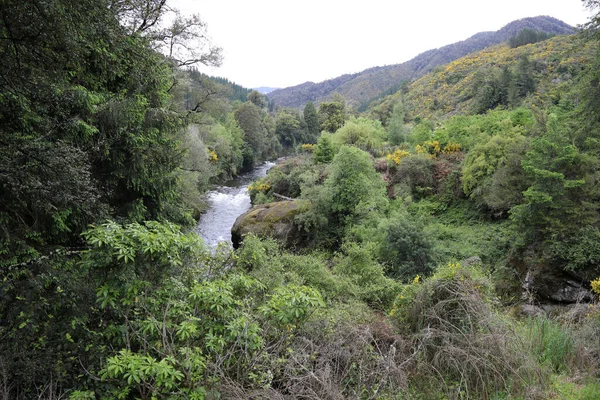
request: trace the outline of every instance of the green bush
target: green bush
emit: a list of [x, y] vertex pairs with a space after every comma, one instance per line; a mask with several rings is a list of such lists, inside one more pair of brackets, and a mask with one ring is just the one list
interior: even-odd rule
[[385, 310], [389, 308], [396, 292], [398, 284], [393, 280], [386, 277], [384, 273], [384, 268], [375, 259], [375, 255], [376, 251], [375, 246], [366, 244], [361, 245], [354, 243], [345, 243], [342, 247], [342, 253], [337, 255], [334, 261], [333, 272], [340, 277], [348, 279], [350, 283], [345, 290], [353, 294], [358, 298], [375, 308]]
[[396, 168], [396, 172], [392, 179], [394, 183], [406, 185], [414, 198], [420, 198], [428, 195], [433, 192], [434, 182], [433, 175], [434, 173], [435, 161], [425, 155], [415, 154], [403, 158], [401, 163]]
[[333, 161], [329, 170], [329, 174], [323, 186], [305, 187], [302, 193], [302, 198], [310, 201], [311, 207], [304, 213], [299, 214], [296, 218], [296, 222], [305, 230], [315, 236], [316, 242], [329, 247], [340, 244], [346, 234], [346, 230], [362, 220], [387, 209], [388, 203], [386, 196], [385, 185], [381, 177], [374, 168], [369, 154], [355, 147], [349, 146], [342, 146]]
[[249, 192], [252, 204], [262, 204], [279, 200], [274, 194], [295, 198], [300, 196], [302, 187], [315, 185], [315, 183], [324, 179], [323, 174], [324, 167], [313, 164], [308, 156], [304, 155], [298, 155], [282, 161], [268, 171], [267, 175], [253, 182], [249, 187]]
[[[300, 255], [285, 253], [281, 255], [281, 262], [283, 266], [283, 270], [291, 281], [296, 279], [299, 284], [317, 288], [326, 300], [334, 300], [347, 299], [352, 297], [352, 293], [349, 289], [350, 282], [342, 277], [336, 275], [327, 264], [329, 264], [325, 255], [313, 254]], [[296, 274], [297, 278], [292, 277], [288, 274]]]
[[388, 219], [383, 221], [379, 226], [384, 236], [379, 247], [379, 254], [381, 259], [387, 267], [387, 274], [394, 278], [404, 280], [409, 280], [413, 278], [417, 275], [429, 275], [432, 268], [431, 262], [433, 258], [432, 255], [433, 244], [429, 237], [424, 231], [424, 226], [420, 221], [406, 212], [395, 212]]
[[479, 256], [485, 264], [493, 268], [504, 263], [506, 259], [506, 255], [511, 245], [507, 224], [490, 223], [485, 221], [457, 224], [438, 221], [443, 218], [437, 218], [431, 220], [424, 228], [425, 235], [429, 237], [432, 243], [431, 258], [435, 263], [445, 263], [452, 259], [462, 260], [474, 256]]
[[350, 145], [355, 146], [365, 151], [372, 151], [381, 147], [386, 139], [387, 134], [380, 122], [366, 118], [357, 118], [351, 117], [341, 128], [336, 131], [332, 138], [334, 142], [339, 146], [346, 145]]

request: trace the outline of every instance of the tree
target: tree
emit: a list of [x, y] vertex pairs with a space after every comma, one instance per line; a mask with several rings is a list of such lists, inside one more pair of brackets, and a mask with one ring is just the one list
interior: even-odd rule
[[157, 49], [163, 53], [179, 67], [193, 65], [198, 63], [209, 66], [220, 66], [222, 61], [222, 49], [212, 44], [207, 38], [207, 27], [205, 22], [201, 19], [199, 15], [193, 15], [189, 17], [184, 17], [175, 9], [175, 15], [172, 23], [168, 28], [153, 32], [150, 35]]
[[[600, 29], [600, 1], [596, 0], [584, 0], [584, 4], [587, 9], [596, 13], [585, 26], [584, 35], [596, 41], [596, 56], [588, 72], [584, 78], [581, 86], [582, 100], [581, 104], [577, 111], [579, 122], [580, 120], [581, 137], [584, 138], [591, 136], [597, 139], [600, 125]], [[599, 155], [600, 149], [596, 145], [595, 154]], [[588, 146], [593, 141], [588, 141]], [[579, 144], [583, 144], [581, 140]]]
[[[164, 214], [167, 203], [175, 200], [176, 172], [180, 160], [176, 143], [168, 139], [180, 123], [178, 116], [167, 111], [167, 101], [171, 68], [162, 56], [152, 50], [147, 39], [123, 34], [113, 11], [101, 2], [72, 2], [56, 0], [39, 4], [8, 1], [3, 6], [3, 21], [0, 30], [5, 39], [0, 43], [2, 54], [0, 93], [3, 105], [0, 115], [0, 164], [2, 168], [0, 183], [6, 190], [2, 190], [0, 212], [6, 220], [2, 243], [16, 243], [26, 236], [44, 238], [40, 240], [20, 242], [27, 247], [70, 242], [94, 219], [103, 217], [107, 211], [132, 218], [155, 218]], [[45, 188], [29, 193], [36, 186]], [[30, 189], [23, 190], [24, 181]]]
[[598, 160], [582, 151], [572, 143], [568, 136], [568, 126], [564, 115], [552, 114], [548, 116], [547, 132], [534, 140], [522, 163], [523, 168], [530, 180], [530, 186], [523, 192], [524, 203], [511, 208], [511, 217], [518, 227], [523, 244], [545, 243], [550, 246], [553, 241], [563, 241], [575, 235], [584, 226], [596, 226], [600, 220], [596, 204], [598, 195], [593, 176]]
[[375, 170], [369, 154], [357, 148], [350, 146], [342, 146], [334, 158], [330, 174], [325, 183], [325, 187], [329, 189], [331, 194], [331, 208], [333, 220], [346, 225], [351, 221], [359, 217], [364, 213], [372, 212], [384, 206], [386, 197], [385, 185], [379, 174]]
[[510, 70], [506, 65], [502, 69], [499, 79], [499, 85], [498, 83], [499, 90], [498, 97], [499, 104], [507, 106], [510, 104], [509, 97], [509, 93], [511, 85], [513, 81], [513, 77]]
[[260, 109], [265, 109], [268, 105], [268, 101], [266, 97], [262, 94], [256, 90], [252, 90], [247, 96], [247, 100], [256, 106]]
[[509, 43], [510, 47], [514, 48], [528, 44], [534, 43], [545, 40], [553, 36], [548, 33], [542, 31], [525, 28], [520, 31], [514, 36], [509, 39]]
[[396, 173], [393, 178], [394, 182], [400, 183], [410, 190], [410, 194], [416, 198], [418, 198], [431, 193], [433, 189], [434, 185], [433, 177], [435, 165], [435, 161], [428, 156], [423, 154], [414, 154], [402, 158], [402, 162], [396, 168]]
[[327, 246], [334, 246], [339, 244], [346, 234], [346, 229], [362, 220], [386, 209], [387, 201], [385, 185], [381, 177], [376, 171], [373, 165], [369, 154], [353, 146], [342, 146], [332, 161], [330, 172], [323, 186], [302, 189], [302, 197], [311, 200], [312, 206], [304, 213], [299, 215], [295, 218], [303, 228], [314, 235], [320, 242]]
[[[16, 343], [1, 348], [1, 363], [10, 362], [6, 379], [14, 384], [10, 397], [33, 397], [32, 391], [50, 383], [72, 387], [81, 370], [80, 362], [88, 364], [84, 342], [93, 344], [86, 332], [95, 288], [90, 285], [89, 270], [82, 269], [67, 255], [78, 254], [84, 244], [80, 234], [90, 225], [110, 217], [131, 222], [149, 219], [169, 220], [187, 224], [191, 220], [180, 199], [180, 182], [184, 151], [175, 137], [186, 122], [186, 114], [173, 104], [174, 62], [155, 50], [160, 46], [159, 25], [168, 10], [164, 0], [71, 1], [67, 0], [25, 1], [5, 0], [0, 7], [0, 175], [0, 279], [2, 283], [1, 336]], [[29, 320], [19, 330], [21, 312]], [[206, 63], [216, 62], [214, 51]], [[24, 306], [22, 298], [33, 299]]]
[[339, 145], [352, 145], [367, 151], [371, 151], [383, 145], [386, 137], [386, 133], [385, 130], [379, 121], [377, 121], [362, 117], [359, 118], [351, 117], [343, 126], [339, 128], [333, 136], [334, 141]]
[[304, 123], [305, 121], [307, 135], [306, 136], [307, 143], [316, 143], [318, 137], [320, 133], [320, 127], [317, 112], [315, 107], [312, 102], [307, 102], [304, 109], [303, 113]]
[[527, 180], [521, 167], [521, 161], [527, 148], [525, 137], [517, 134], [510, 136], [494, 136], [489, 141], [476, 145], [468, 154], [463, 163], [462, 172], [463, 191], [472, 199], [492, 210], [504, 212], [521, 203], [523, 197], [522, 193], [527, 187]]
[[476, 90], [472, 105], [473, 113], [482, 114], [489, 110], [493, 109], [499, 105], [502, 104], [503, 90], [494, 70], [488, 69], [478, 70], [475, 76], [474, 86]]
[[206, 75], [201, 73], [196, 68], [190, 68], [185, 71], [179, 70], [175, 71], [175, 84], [171, 90], [176, 104], [178, 102], [182, 105], [180, 111], [187, 111], [190, 117], [193, 112], [197, 116], [203, 113], [212, 111], [218, 105], [219, 101], [229, 95], [226, 86], [220, 83]]
[[304, 133], [305, 131], [301, 123], [299, 115], [289, 110], [282, 109], [280, 112], [278, 112], [275, 119], [276, 123], [276, 130], [275, 132], [280, 141], [281, 145], [285, 147], [294, 147], [298, 144], [304, 142]]
[[250, 169], [258, 162], [263, 159], [263, 154], [266, 153], [268, 146], [266, 129], [262, 122], [263, 116], [260, 109], [253, 102], [244, 102], [234, 112], [235, 119], [244, 133], [244, 140], [247, 145], [244, 154], [244, 169]]
[[525, 96], [529, 93], [534, 91], [536, 86], [535, 81], [533, 77], [533, 66], [527, 54], [522, 54], [519, 58], [517, 65], [516, 70], [514, 77], [517, 90], [517, 94], [521, 97]]
[[423, 231], [423, 225], [406, 212], [396, 212], [383, 222], [378, 228], [384, 232], [384, 238], [379, 248], [380, 257], [387, 266], [387, 274], [397, 279], [411, 280], [417, 275], [428, 275], [431, 271], [432, 256], [431, 258], [432, 243]]
[[405, 108], [401, 98], [395, 104], [392, 111], [391, 115], [388, 120], [387, 132], [388, 134], [388, 140], [391, 144], [396, 145], [406, 141], [405, 129], [404, 125], [405, 113]]
[[318, 118], [319, 116], [319, 123], [322, 129], [330, 133], [334, 133], [340, 128], [344, 125], [346, 117], [345, 108], [345, 104], [340, 101], [332, 101], [330, 102], [324, 102], [319, 105]]
[[[196, 14], [189, 16], [182, 16], [179, 10], [168, 6], [166, 0], [118, 0], [107, 2], [107, 7], [114, 15], [129, 35], [142, 37], [152, 44], [153, 48], [166, 56], [177, 66], [181, 67], [200, 63], [209, 66], [220, 66], [222, 59], [222, 49], [211, 42], [208, 36], [206, 23]], [[163, 27], [163, 21], [171, 16], [172, 21], [169, 26]]]
[[314, 154], [314, 160], [316, 164], [330, 163], [333, 159], [335, 155], [335, 149], [333, 143], [329, 134], [323, 134], [318, 139]]

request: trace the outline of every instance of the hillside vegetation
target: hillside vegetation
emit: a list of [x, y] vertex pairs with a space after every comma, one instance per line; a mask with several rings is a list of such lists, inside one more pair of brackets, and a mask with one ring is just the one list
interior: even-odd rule
[[[30, 2], [6, 0], [0, 9], [0, 67], [0, 365], [0, 400], [11, 399], [187, 399], [598, 399], [600, 395], [600, 68], [600, 3], [590, 0], [584, 3], [596, 14], [581, 37], [558, 37], [528, 45], [529, 37], [545, 40], [544, 34], [524, 34], [516, 47], [497, 46], [468, 56], [440, 68], [360, 114], [339, 94], [317, 104], [271, 110], [266, 96], [233, 85], [189, 69], [196, 64], [219, 65], [221, 49], [206, 41], [205, 25], [199, 17], [176, 14], [163, 0], [53, 0]], [[232, 249], [226, 243], [210, 250], [191, 229], [207, 189], [280, 154], [288, 157], [248, 188], [253, 203], [274, 211], [276, 199], [288, 212], [268, 213], [258, 231], [245, 230]], [[276, 229], [297, 237], [278, 243]], [[158, 28], [161, 19], [174, 21], [169, 28]], [[240, 219], [256, 219], [256, 209]]]
[[573, 28], [555, 18], [540, 16], [511, 22], [501, 29], [495, 32], [481, 32], [463, 41], [425, 52], [406, 62], [400, 64], [371, 68], [359, 73], [345, 75], [319, 83], [307, 82], [303, 84], [274, 91], [268, 94], [269, 99], [281, 107], [301, 107], [308, 101], [318, 103], [331, 99], [334, 93], [342, 95], [351, 107], [358, 109], [366, 106], [372, 101], [383, 94], [389, 94], [398, 90], [403, 81], [409, 82], [425, 74], [434, 68], [490, 46], [508, 41], [512, 37], [524, 29], [530, 29], [556, 35], [573, 34]]
[[[569, 36], [558, 36], [536, 43], [513, 48], [506, 44], [497, 45], [461, 58], [435, 70], [412, 83], [403, 90], [372, 104], [369, 109], [376, 114], [385, 116], [386, 113], [399, 98], [403, 99], [410, 118], [418, 117], [430, 119], [444, 118], [453, 114], [480, 113], [501, 104], [498, 96], [505, 96], [506, 100], [503, 105], [508, 106], [509, 91], [518, 89], [510, 85], [517, 85], [516, 79], [527, 79], [532, 80], [526, 94], [525, 105], [545, 108], [551, 104], [559, 102], [561, 98], [570, 96], [570, 91], [582, 71], [586, 69], [595, 54], [595, 48], [574, 34]], [[513, 98], [513, 105], [518, 100]]]

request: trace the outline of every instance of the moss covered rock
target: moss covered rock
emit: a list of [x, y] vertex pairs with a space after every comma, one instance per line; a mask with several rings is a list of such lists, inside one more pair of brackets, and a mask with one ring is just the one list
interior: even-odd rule
[[260, 237], [271, 237], [280, 241], [288, 247], [298, 246], [302, 241], [301, 234], [294, 222], [294, 217], [300, 212], [302, 208], [299, 201], [294, 200], [290, 200], [258, 205], [247, 212], [239, 216], [236, 220], [231, 230], [232, 236], [232, 241], [234, 248], [238, 248], [246, 234], [252, 233]]

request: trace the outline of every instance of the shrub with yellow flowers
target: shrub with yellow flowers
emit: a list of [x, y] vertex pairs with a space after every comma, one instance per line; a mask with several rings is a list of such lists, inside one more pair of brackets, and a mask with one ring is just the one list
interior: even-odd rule
[[462, 150], [462, 146], [460, 144], [456, 143], [450, 142], [443, 148], [442, 153], [447, 154], [451, 154], [459, 152]]
[[214, 162], [218, 160], [218, 156], [215, 150], [210, 150], [208, 156], [208, 158], [210, 162]]
[[441, 149], [439, 141], [435, 140], [428, 140], [415, 147], [416, 154], [425, 154], [429, 155], [433, 158], [437, 157], [441, 153]]
[[422, 281], [420, 276], [418, 274], [410, 284], [403, 285], [400, 291], [394, 300], [389, 316], [393, 318], [402, 325], [408, 323], [410, 315], [410, 306], [421, 289], [421, 285]]
[[250, 185], [249, 185], [248, 189], [249, 191], [260, 192], [266, 192], [271, 188], [270, 184], [265, 182], [266, 183], [260, 182], [256, 182]]
[[265, 177], [254, 182], [248, 186], [248, 190], [251, 200], [252, 204], [259, 204], [267, 202], [265, 196], [267, 196], [270, 189], [271, 189], [271, 185], [269, 181], [267, 181]]
[[596, 279], [591, 281], [591, 288], [594, 293], [600, 296], [600, 277]]
[[393, 152], [394, 153], [388, 154], [387, 155], [387, 159], [389, 164], [399, 165], [401, 163], [402, 159], [411, 154], [409, 152], [405, 150], [398, 149]]
[[302, 144], [301, 147], [302, 151], [306, 153], [314, 153], [316, 146], [315, 144]]

